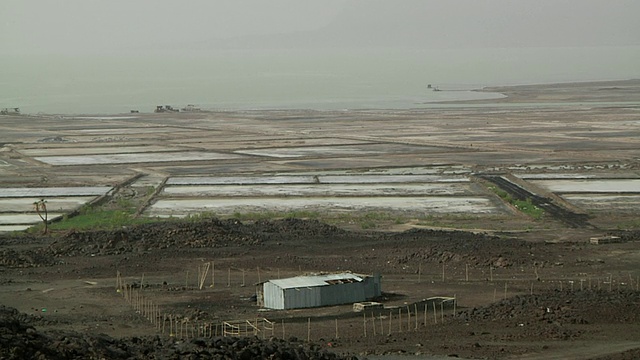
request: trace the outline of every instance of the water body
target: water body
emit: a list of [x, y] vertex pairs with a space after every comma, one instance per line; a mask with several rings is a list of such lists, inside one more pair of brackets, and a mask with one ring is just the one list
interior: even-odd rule
[[[20, 107], [24, 113], [103, 114], [124, 113], [134, 109], [150, 113], [156, 105], [167, 104], [181, 107], [192, 103], [206, 109], [236, 110], [241, 109], [398, 109], [430, 107], [435, 101], [478, 99], [501, 95], [467, 91], [487, 86], [627, 79], [640, 78], [640, 46], [621, 47], [559, 48], [509, 48], [414, 50], [400, 49], [344, 50], [223, 51], [194, 54], [175, 53], [117, 56], [92, 55], [74, 56], [0, 56], [0, 107]], [[428, 84], [446, 91], [435, 92], [427, 88]]]

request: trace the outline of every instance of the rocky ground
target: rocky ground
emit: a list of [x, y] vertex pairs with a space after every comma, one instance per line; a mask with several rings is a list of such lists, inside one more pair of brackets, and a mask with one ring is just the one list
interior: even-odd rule
[[[337, 358], [327, 350], [342, 356], [384, 354], [434, 354], [478, 358], [494, 358], [559, 356], [563, 358], [626, 359], [638, 354], [640, 295], [636, 273], [638, 232], [619, 232], [625, 243], [591, 246], [583, 238], [557, 243], [525, 240], [516, 234], [495, 234], [417, 229], [400, 232], [352, 232], [315, 221], [292, 219], [250, 222], [211, 219], [202, 221], [172, 221], [109, 231], [73, 232], [41, 236], [1, 236], [0, 271], [2, 275], [0, 300], [8, 306], [1, 309], [2, 358], [227, 358]], [[254, 302], [236, 299], [249, 297], [255, 289], [244, 285], [245, 270], [260, 268], [258, 276], [293, 275], [301, 272], [351, 270], [363, 273], [382, 272], [384, 280], [382, 301], [388, 309], [364, 317], [368, 333], [363, 333], [363, 319], [345, 306], [318, 309], [260, 313]], [[283, 341], [278, 327], [271, 335], [246, 339], [210, 337], [179, 339], [162, 334], [123, 302], [112, 303], [118, 298], [106, 283], [113, 283], [116, 269], [126, 274], [143, 273], [146, 294], [165, 306], [170, 313], [197, 321], [214, 323], [225, 319], [264, 316], [288, 329]], [[217, 259], [216, 266], [229, 272], [228, 285], [199, 291], [184, 283], [184, 269], [205, 258]], [[432, 323], [432, 313], [417, 307], [425, 297], [455, 294], [459, 300], [455, 310], [448, 304]], [[393, 309], [405, 308], [412, 313], [410, 324], [399, 326]], [[68, 286], [86, 278], [98, 279], [83, 288]], [[49, 313], [41, 313], [39, 302], [48, 303]], [[306, 332], [307, 321], [314, 324], [312, 336]], [[255, 272], [247, 276], [247, 284], [255, 282]], [[291, 336], [306, 340], [289, 342]]]
[[164, 359], [333, 359], [346, 359], [344, 357], [328, 352], [317, 345], [304, 343], [296, 339], [281, 340], [276, 338], [265, 340], [254, 338], [221, 337], [211, 338], [201, 338], [184, 341], [156, 336], [149, 337], [115, 338], [99, 334], [89, 335], [71, 331], [38, 331], [34, 325], [44, 321], [40, 318], [20, 313], [15, 309], [0, 306], [0, 358], [5, 359]]

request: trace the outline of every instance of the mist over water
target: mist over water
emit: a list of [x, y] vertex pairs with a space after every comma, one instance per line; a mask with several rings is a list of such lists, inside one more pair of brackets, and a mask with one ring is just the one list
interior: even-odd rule
[[443, 90], [472, 90], [486, 86], [606, 80], [622, 80], [640, 77], [640, 46], [619, 46], [615, 47], [495, 48], [474, 48], [421, 50], [380, 48], [376, 49], [232, 50], [204, 53], [165, 52], [141, 55], [95, 55], [3, 56], [0, 61], [0, 107], [20, 107], [24, 113], [57, 113], [66, 114], [97, 113], [108, 114], [128, 112], [133, 109], [143, 112], [152, 112], [156, 105], [167, 104], [180, 107], [193, 103], [205, 109], [347, 109], [414, 108], [427, 107], [430, 101], [479, 98], [487, 95], [463, 91], [448, 91], [434, 92], [426, 88], [429, 83]]

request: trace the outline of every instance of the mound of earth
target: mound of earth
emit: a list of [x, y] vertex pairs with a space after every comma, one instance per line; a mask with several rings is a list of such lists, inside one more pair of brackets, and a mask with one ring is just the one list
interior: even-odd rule
[[[520, 265], [552, 266], [549, 262], [550, 245], [469, 232], [415, 229], [397, 233], [347, 231], [315, 220], [286, 219], [282, 220], [263, 220], [245, 224], [235, 219], [221, 220], [214, 218], [195, 222], [186, 220], [159, 222], [133, 226], [115, 230], [73, 231], [59, 235], [40, 248], [19, 250], [7, 249], [0, 251], [0, 266], [20, 267], [50, 266], [60, 262], [62, 257], [115, 255], [147, 252], [166, 249], [213, 248], [236, 246], [262, 246], [266, 244], [299, 243], [328, 244], [380, 244], [385, 250], [383, 254], [387, 270], [403, 267], [405, 263], [419, 261], [429, 263], [467, 264], [471, 266], [503, 268]], [[355, 265], [373, 260], [364, 255], [361, 259], [354, 256], [350, 262]], [[5, 244], [15, 244], [18, 240], [7, 237], [2, 240]]]
[[633, 291], [592, 291], [558, 291], [528, 295], [520, 295], [494, 303], [486, 307], [469, 309], [456, 314], [457, 320], [467, 323], [499, 323], [503, 326], [521, 330], [493, 336], [495, 341], [531, 339], [546, 340], [574, 340], [580, 338], [585, 328], [572, 325], [635, 324], [640, 320], [640, 316], [637, 311], [640, 300], [640, 293]]

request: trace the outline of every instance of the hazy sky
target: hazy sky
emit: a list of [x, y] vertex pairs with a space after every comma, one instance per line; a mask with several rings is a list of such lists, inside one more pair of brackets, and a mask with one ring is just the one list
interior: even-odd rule
[[402, 46], [418, 48], [446, 47], [585, 46], [620, 45], [640, 45], [640, 0], [370, 0], [191, 0], [187, 1], [167, 0], [0, 0], [0, 41], [0, 53], [9, 54], [32, 53], [67, 53], [98, 52], [113, 53], [163, 48], [185, 49], [203, 47], [209, 50], [238, 47], [290, 48], [305, 47], [377, 47]]

